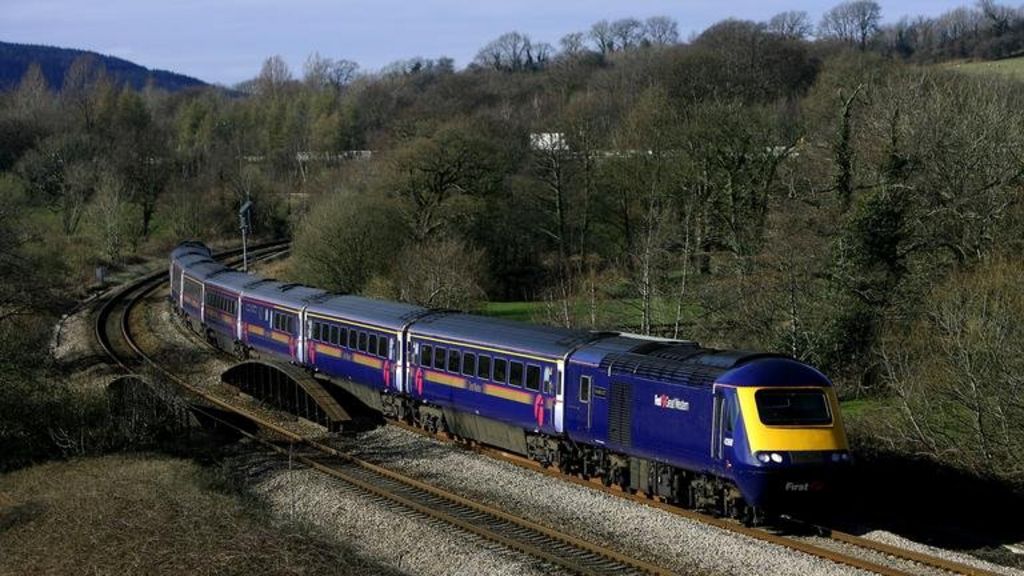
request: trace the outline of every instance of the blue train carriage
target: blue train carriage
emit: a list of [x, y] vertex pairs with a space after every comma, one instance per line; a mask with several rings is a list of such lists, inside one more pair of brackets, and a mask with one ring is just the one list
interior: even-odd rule
[[212, 255], [210, 249], [200, 242], [186, 241], [178, 245], [171, 253], [169, 273], [170, 299], [176, 307], [180, 307], [180, 290], [183, 267], [203, 260], [212, 260]]
[[300, 364], [305, 356], [305, 338], [302, 329], [302, 315], [306, 302], [326, 293], [322, 290], [292, 283], [285, 283], [265, 278], [251, 283], [243, 288], [240, 300], [240, 335], [247, 355], [254, 355], [261, 358], [274, 358]]
[[443, 429], [458, 436], [470, 438], [528, 456], [546, 464], [556, 462], [560, 443], [557, 437], [564, 431], [564, 390], [563, 375], [567, 356], [581, 345], [596, 338], [596, 334], [576, 330], [532, 325], [469, 315], [448, 313], [428, 316], [414, 323], [409, 330], [411, 385], [410, 395], [419, 401], [414, 418], [428, 429]]
[[[181, 310], [184, 315], [187, 326], [201, 333], [204, 325], [205, 291], [205, 281], [211, 276], [228, 269], [220, 263], [212, 260], [205, 259], [191, 264], [184, 264], [181, 279]], [[183, 262], [191, 258], [187, 256], [183, 258]]]
[[[176, 310], [180, 313], [184, 311], [183, 288], [185, 286], [184, 277], [185, 270], [202, 263], [214, 263], [214, 260], [200, 254], [188, 254], [172, 261], [171, 272], [170, 297]], [[197, 296], [194, 290], [190, 295], [193, 299]], [[198, 311], [199, 306], [195, 305]]]
[[219, 272], [207, 276], [205, 283], [203, 325], [205, 335], [208, 341], [224, 350], [230, 350], [242, 358], [246, 355], [242, 340], [241, 305], [241, 295], [246, 287], [260, 281], [259, 278], [234, 270], [225, 268]]
[[816, 370], [794, 360], [774, 355], [716, 351], [685, 342], [646, 342], [638, 346], [618, 337], [573, 354], [567, 377], [569, 435], [576, 445], [561, 465], [569, 471], [601, 477], [606, 482], [692, 507], [711, 509], [755, 523], [765, 510], [789, 506], [794, 498], [825, 490], [834, 471], [850, 459], [834, 392], [829, 381]]
[[367, 405], [393, 418], [404, 418], [409, 411], [401, 397], [409, 388], [405, 357], [405, 332], [412, 322], [430, 313], [428, 309], [413, 305], [383, 301], [348, 295], [325, 295], [309, 302], [304, 315], [309, 342], [306, 348], [305, 364], [330, 377], [335, 384], [351, 393]]

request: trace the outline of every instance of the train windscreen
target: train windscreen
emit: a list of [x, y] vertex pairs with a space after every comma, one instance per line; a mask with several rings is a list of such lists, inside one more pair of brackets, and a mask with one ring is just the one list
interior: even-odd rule
[[761, 422], [766, 425], [774, 426], [828, 425], [832, 423], [832, 418], [825, 393], [819, 389], [761, 389], [754, 394]]

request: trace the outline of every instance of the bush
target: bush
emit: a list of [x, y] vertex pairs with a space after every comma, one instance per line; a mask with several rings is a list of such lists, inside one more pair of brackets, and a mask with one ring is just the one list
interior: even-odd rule
[[330, 195], [313, 207], [305, 220], [299, 226], [294, 243], [295, 273], [299, 281], [329, 290], [346, 293], [361, 292], [372, 277], [387, 272], [396, 255], [401, 251], [405, 236], [401, 216], [391, 200], [369, 192], [341, 191]]
[[1019, 288], [1024, 282], [1024, 271], [1016, 260], [993, 259], [968, 272], [955, 274], [928, 298], [927, 314], [904, 333], [889, 334], [882, 353], [889, 383], [897, 399], [901, 414], [897, 425], [886, 431], [887, 440], [912, 452], [922, 453], [980, 474], [998, 477], [1019, 484], [1024, 483], [1024, 405], [1021, 401], [1024, 367], [1024, 295]]

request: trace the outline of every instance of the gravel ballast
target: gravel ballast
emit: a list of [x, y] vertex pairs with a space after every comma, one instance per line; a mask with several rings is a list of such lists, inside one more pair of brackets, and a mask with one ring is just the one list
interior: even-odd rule
[[275, 454], [254, 453], [229, 459], [228, 465], [239, 473], [247, 474], [246, 484], [251, 492], [268, 504], [274, 514], [314, 526], [320, 534], [344, 543], [361, 554], [408, 574], [425, 576], [462, 575], [529, 576], [559, 573], [556, 569], [445, 524], [368, 497], [365, 493], [340, 481], [310, 469], [291, 469]]

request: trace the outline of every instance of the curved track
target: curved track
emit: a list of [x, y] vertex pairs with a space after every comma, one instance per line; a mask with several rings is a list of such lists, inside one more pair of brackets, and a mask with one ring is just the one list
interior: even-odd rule
[[[97, 339], [113, 361], [124, 369], [147, 368], [176, 384], [191, 395], [219, 409], [234, 413], [284, 441], [285, 446], [253, 434], [199, 406], [195, 410], [244, 436], [321, 472], [337, 478], [393, 505], [449, 524], [467, 532], [534, 557], [561, 571], [587, 575], [634, 574], [670, 574], [666, 569], [517, 516], [401, 474], [308, 439], [224, 401], [185, 381], [147, 355], [133, 338], [129, 320], [133, 306], [165, 283], [166, 270], [144, 276], [114, 293], [97, 314], [95, 325]], [[281, 252], [281, 244], [253, 250], [253, 260]], [[216, 255], [222, 259], [233, 254], [229, 252]]]
[[[381, 499], [450, 524], [572, 572], [581, 574], [668, 573], [664, 569], [470, 500], [307, 439], [212, 396], [182, 380], [147, 356], [132, 339], [128, 319], [133, 305], [163, 284], [167, 271], [160, 271], [135, 281], [113, 295], [100, 311], [96, 325], [97, 338], [112, 359], [127, 370], [135, 363], [149, 366], [190, 393], [220, 408], [238, 414], [287, 441], [292, 446], [285, 448], [238, 430], [243, 434], [263, 443], [280, 453], [291, 453], [296, 445], [306, 449], [295, 458], [311, 467], [339, 478]], [[917, 573], [898, 569], [801, 539], [743, 525], [622, 491], [541, 467], [532, 461], [491, 448], [473, 445], [474, 450], [542, 473], [643, 503], [721, 529], [885, 576], [908, 576]], [[914, 563], [924, 568], [974, 576], [995, 576], [994, 572], [845, 533], [815, 526], [816, 533], [838, 543]], [[257, 247], [252, 253], [255, 259], [281, 253], [282, 244]], [[422, 434], [433, 435], [401, 423], [393, 423]], [[218, 254], [220, 258], [233, 257], [235, 251]], [[121, 341], [110, 338], [116, 333]]]

